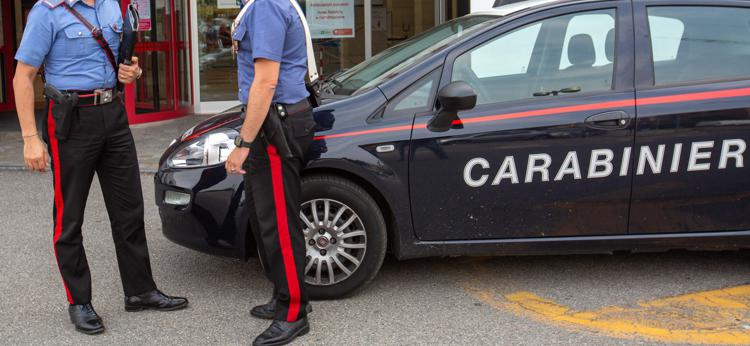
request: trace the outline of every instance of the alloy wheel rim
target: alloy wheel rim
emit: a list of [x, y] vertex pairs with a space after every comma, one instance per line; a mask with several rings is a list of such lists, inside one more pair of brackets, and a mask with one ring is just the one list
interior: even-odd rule
[[353, 275], [360, 266], [364, 258], [367, 246], [367, 237], [365, 228], [361, 219], [353, 209], [345, 204], [331, 199], [315, 199], [302, 204], [300, 212], [300, 218], [303, 224], [307, 252], [305, 270], [305, 283], [316, 286], [330, 286], [341, 282]]

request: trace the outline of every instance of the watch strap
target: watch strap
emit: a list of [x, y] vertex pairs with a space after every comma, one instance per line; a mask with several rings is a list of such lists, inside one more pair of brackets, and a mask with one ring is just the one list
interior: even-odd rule
[[252, 143], [254, 142], [247, 142], [242, 139], [239, 135], [235, 141], [235, 146], [241, 148], [246, 148], [250, 149], [252, 147]]

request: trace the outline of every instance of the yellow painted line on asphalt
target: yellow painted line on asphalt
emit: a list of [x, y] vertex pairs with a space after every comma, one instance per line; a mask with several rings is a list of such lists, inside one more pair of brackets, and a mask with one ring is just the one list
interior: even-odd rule
[[612, 306], [589, 311], [576, 311], [566, 306], [525, 291], [499, 296], [491, 291], [465, 286], [466, 290], [477, 299], [497, 309], [509, 310], [523, 316], [528, 316], [542, 322], [568, 328], [582, 329], [622, 338], [640, 338], [669, 343], [722, 344], [729, 345], [750, 344], [750, 285], [746, 285], [652, 300], [638, 303], [636, 307], [626, 307]]

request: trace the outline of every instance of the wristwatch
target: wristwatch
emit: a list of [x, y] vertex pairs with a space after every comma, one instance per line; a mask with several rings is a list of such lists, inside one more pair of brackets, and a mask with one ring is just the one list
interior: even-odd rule
[[252, 147], [252, 142], [247, 142], [243, 140], [241, 136], [237, 136], [234, 141], [235, 146], [239, 148], [248, 148], [248, 149]]

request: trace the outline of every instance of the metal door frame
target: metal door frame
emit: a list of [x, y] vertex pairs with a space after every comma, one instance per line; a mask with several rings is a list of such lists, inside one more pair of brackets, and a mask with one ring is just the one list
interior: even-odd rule
[[[162, 71], [158, 71], [158, 61], [154, 58], [150, 66], [143, 66], [144, 74], [148, 73], [155, 77], [152, 86], [153, 97], [158, 100], [160, 92], [159, 87], [159, 78], [166, 78], [168, 92], [166, 96], [172, 102], [168, 108], [160, 108], [160, 102], [156, 102], [153, 112], [136, 114], [136, 95], [131, 85], [126, 90], [126, 104], [128, 111], [130, 123], [134, 124], [166, 120], [182, 116], [187, 114], [192, 110], [182, 104], [180, 98], [180, 72], [179, 65], [180, 61], [180, 50], [184, 49], [189, 56], [190, 48], [190, 27], [187, 28], [187, 36], [184, 41], [178, 41], [177, 12], [175, 8], [175, 1], [183, 1], [179, 15], [185, 16], [187, 20], [186, 25], [193, 25], [188, 21], [191, 16], [189, 2], [185, 0], [168, 0], [169, 12], [169, 21], [162, 24], [170, 31], [165, 41], [147, 42], [137, 42], [135, 51], [139, 56], [150, 53], [163, 52], [167, 54], [166, 61], [168, 70], [164, 76], [159, 75]], [[151, 0], [152, 31], [155, 35], [156, 27], [155, 22], [162, 19], [153, 17], [156, 13], [155, 0]], [[192, 78], [192, 66], [186, 66], [187, 78]], [[123, 9], [132, 1], [124, 0], [120, 3]], [[189, 103], [193, 102], [192, 87], [190, 91], [191, 99]], [[192, 61], [187, 62], [192, 65]], [[192, 86], [192, 82], [187, 85]]]
[[11, 0], [0, 0], [0, 7], [2, 7], [1, 15], [2, 23], [3, 44], [0, 48], [0, 54], [2, 54], [2, 59], [0, 69], [2, 73], [2, 88], [5, 95], [5, 102], [0, 103], [0, 111], [9, 111], [15, 109], [15, 103], [12, 84], [14, 73], [15, 34], [13, 23], [13, 5]]

